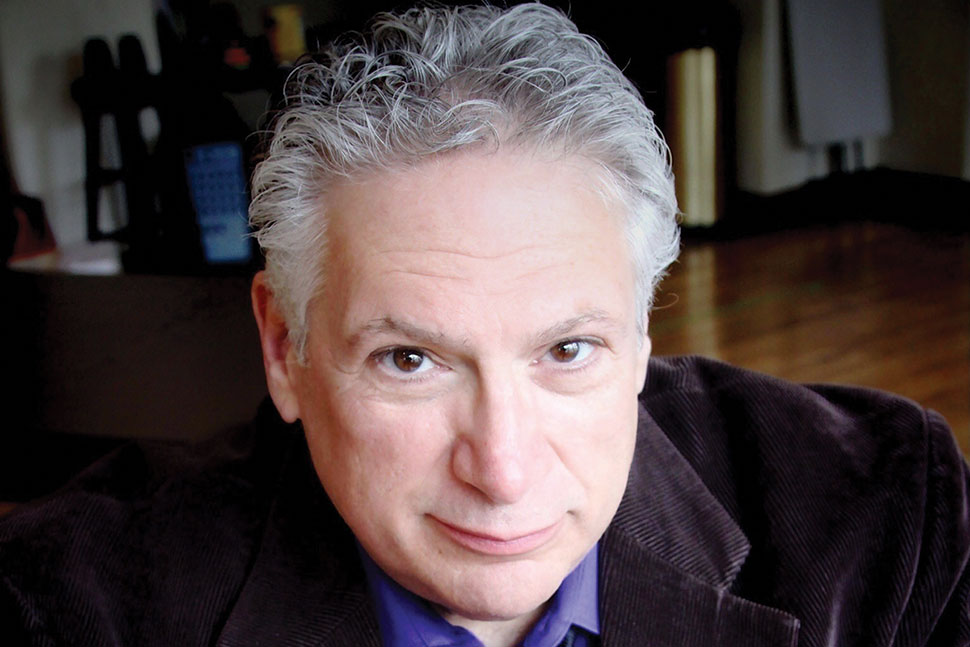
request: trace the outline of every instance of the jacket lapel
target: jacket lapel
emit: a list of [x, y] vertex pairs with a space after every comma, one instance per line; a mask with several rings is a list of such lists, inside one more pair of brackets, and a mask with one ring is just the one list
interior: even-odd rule
[[218, 640], [218, 647], [266, 645], [271, 646], [333, 646], [354, 645], [380, 647], [377, 620], [366, 587], [352, 535], [327, 498], [317, 478], [301, 439], [294, 457], [283, 471], [280, 487], [264, 532], [261, 545], [249, 576]]
[[751, 547], [743, 532], [645, 410], [641, 409], [636, 452], [627, 488], [616, 517], [601, 542], [600, 605], [605, 647], [628, 645], [642, 647], [706, 647], [744, 645], [754, 647], [795, 646], [800, 622], [789, 614], [748, 601], [728, 592]]

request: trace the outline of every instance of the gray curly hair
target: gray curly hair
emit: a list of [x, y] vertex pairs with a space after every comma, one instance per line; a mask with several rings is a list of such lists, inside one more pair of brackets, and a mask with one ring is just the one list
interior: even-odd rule
[[637, 276], [638, 305], [644, 314], [649, 311], [656, 286], [679, 251], [676, 202], [667, 146], [636, 89], [591, 37], [581, 34], [565, 14], [540, 4], [524, 4], [505, 10], [490, 6], [453, 7], [433, 6], [377, 16], [367, 37], [344, 41], [296, 67], [286, 85], [283, 106], [276, 117], [263, 158], [253, 174], [250, 221], [265, 256], [267, 280], [289, 328], [289, 338], [302, 362], [305, 355], [308, 307], [321, 286], [326, 258], [326, 190], [330, 184], [377, 170], [397, 168], [437, 154], [472, 146], [525, 148], [587, 159], [603, 170], [600, 190], [616, 200], [628, 213], [627, 235]]

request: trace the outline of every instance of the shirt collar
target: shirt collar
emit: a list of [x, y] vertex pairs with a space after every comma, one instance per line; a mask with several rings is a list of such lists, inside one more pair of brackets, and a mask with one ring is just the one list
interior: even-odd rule
[[543, 647], [560, 645], [571, 625], [576, 625], [593, 634], [600, 634], [598, 607], [598, 544], [591, 549], [580, 563], [564, 580], [547, 611], [526, 637], [522, 647]]
[[[448, 623], [422, 599], [400, 586], [377, 566], [362, 547], [358, 546], [370, 592], [377, 612], [382, 642], [385, 647], [398, 647], [418, 645], [426, 647], [481, 647], [481, 643], [468, 630]], [[523, 643], [524, 647], [554, 647], [562, 641], [570, 627], [574, 624], [594, 634], [599, 634], [597, 552], [595, 544], [576, 568], [565, 578], [547, 611], [529, 633]]]

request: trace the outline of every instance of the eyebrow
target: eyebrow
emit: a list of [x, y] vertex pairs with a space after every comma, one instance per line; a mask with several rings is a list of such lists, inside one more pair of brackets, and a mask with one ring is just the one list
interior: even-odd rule
[[409, 323], [389, 316], [368, 321], [351, 335], [348, 340], [350, 347], [356, 347], [365, 339], [370, 336], [387, 333], [399, 333], [419, 343], [428, 344], [441, 344], [446, 340], [446, 336], [442, 333], [430, 331]]
[[603, 310], [594, 309], [563, 321], [559, 322], [540, 332], [533, 337], [533, 346], [540, 346], [558, 339], [569, 334], [579, 327], [591, 322], [598, 322], [605, 323], [612, 328], [617, 329], [621, 327], [616, 320]]
[[[386, 316], [368, 321], [349, 337], [348, 342], [351, 347], [359, 346], [367, 337], [389, 333], [399, 333], [418, 344], [435, 345], [447, 345], [448, 337], [443, 333], [427, 330], [418, 326], [390, 316]], [[604, 322], [616, 330], [621, 327], [618, 322], [604, 311], [598, 309], [594, 309], [554, 324], [533, 335], [531, 339], [532, 346], [539, 346], [549, 343], [569, 334], [577, 328], [591, 322]]]

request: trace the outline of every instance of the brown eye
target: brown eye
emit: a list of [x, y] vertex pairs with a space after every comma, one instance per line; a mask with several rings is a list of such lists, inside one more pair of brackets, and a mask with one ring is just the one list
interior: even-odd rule
[[550, 354], [555, 361], [564, 363], [574, 361], [579, 354], [581, 349], [581, 343], [578, 341], [566, 341], [553, 346], [550, 350]]
[[392, 360], [396, 368], [403, 372], [412, 373], [418, 371], [422, 366], [426, 359], [424, 354], [417, 350], [410, 348], [400, 348], [392, 351]]

